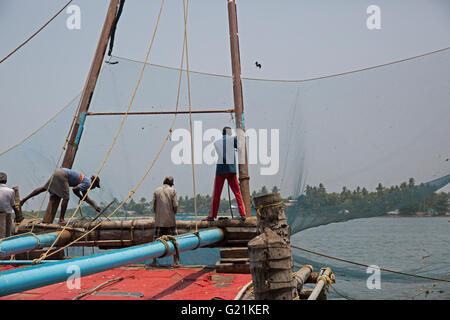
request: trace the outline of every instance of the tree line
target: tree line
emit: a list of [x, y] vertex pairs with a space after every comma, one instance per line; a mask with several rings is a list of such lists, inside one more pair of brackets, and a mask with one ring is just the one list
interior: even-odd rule
[[[297, 202], [301, 209], [311, 210], [345, 204], [350, 204], [358, 202], [362, 200], [368, 200], [387, 195], [411, 188], [416, 186], [414, 177], [407, 181], [395, 186], [386, 187], [379, 183], [374, 191], [370, 191], [363, 187], [358, 186], [353, 190], [343, 185], [341, 192], [327, 192], [325, 186], [321, 183], [317, 186], [313, 186], [307, 185], [303, 194], [297, 197], [290, 196], [282, 199], [285, 202]], [[430, 212], [443, 215], [450, 210], [449, 205], [450, 193], [441, 192], [439, 193], [433, 193], [417, 201], [411, 200], [409, 204], [399, 209], [399, 214], [404, 215], [411, 215], [420, 212]], [[153, 215], [153, 200], [147, 200], [144, 196], [137, 201], [133, 199], [123, 205], [115, 215], [118, 216], [148, 216]], [[211, 203], [211, 195], [196, 195], [197, 214], [201, 215], [205, 215], [209, 214]], [[194, 214], [194, 198], [185, 195], [178, 198], [178, 213]], [[76, 217], [93, 217], [98, 214], [93, 208], [87, 205], [83, 205]], [[262, 186], [261, 190], [252, 192], [252, 198], [265, 194], [279, 192], [277, 185], [270, 188]], [[222, 198], [220, 202], [219, 212], [227, 214], [230, 213], [230, 201], [226, 198]], [[108, 208], [106, 214], [110, 213], [118, 207], [120, 203], [119, 199], [114, 199], [114, 203]], [[236, 203], [233, 193], [231, 195], [231, 203], [234, 207], [232, 209], [233, 213], [237, 215], [239, 210], [235, 207]], [[67, 210], [66, 216], [69, 217], [74, 213], [75, 208]], [[108, 203], [101, 202], [100, 207], [104, 208]]]

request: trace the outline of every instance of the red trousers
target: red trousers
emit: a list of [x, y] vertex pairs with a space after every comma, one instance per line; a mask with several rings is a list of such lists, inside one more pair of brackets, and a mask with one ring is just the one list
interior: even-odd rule
[[218, 213], [220, 202], [220, 198], [225, 180], [227, 180], [229, 185], [235, 196], [237, 203], [240, 215], [245, 218], [245, 208], [241, 194], [237, 177], [236, 173], [226, 173], [224, 174], [218, 174], [215, 176], [214, 189], [209, 216], [215, 218], [216, 218]]

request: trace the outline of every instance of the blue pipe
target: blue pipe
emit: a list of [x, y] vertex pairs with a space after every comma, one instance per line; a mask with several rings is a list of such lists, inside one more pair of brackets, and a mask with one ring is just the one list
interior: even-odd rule
[[[121, 249], [113, 250], [93, 255], [41, 265], [34, 266], [24, 269], [14, 269], [5, 271], [0, 273], [0, 296], [8, 295], [68, 280], [74, 278], [74, 270], [79, 270], [79, 276], [81, 277], [104, 271], [126, 265], [140, 262], [154, 258], [159, 258], [165, 255], [166, 249], [164, 245], [160, 240], [152, 243]], [[213, 228], [200, 231], [198, 237], [191, 233], [181, 235], [176, 238], [178, 243], [179, 252], [182, 252], [213, 244], [220, 241], [224, 238], [224, 232], [219, 228]], [[168, 241], [168, 250], [167, 255], [173, 255], [175, 252], [175, 248], [172, 242]]]
[[53, 242], [57, 239], [59, 232], [54, 232], [50, 233], [36, 235], [26, 235], [9, 238], [4, 240], [0, 242], [0, 258], [32, 250], [50, 246]]

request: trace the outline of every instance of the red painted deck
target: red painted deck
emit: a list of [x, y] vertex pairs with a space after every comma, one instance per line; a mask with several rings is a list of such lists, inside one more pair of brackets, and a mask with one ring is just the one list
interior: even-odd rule
[[[176, 269], [170, 268], [147, 269], [127, 267], [110, 270], [89, 276], [82, 277], [80, 283], [80, 289], [69, 289], [66, 282], [51, 285], [3, 297], [0, 300], [71, 300], [82, 293], [88, 291], [105, 282], [122, 276], [123, 280], [106, 285], [94, 293], [83, 297], [79, 300], [209, 300], [215, 298], [233, 300], [242, 287], [251, 280], [251, 274], [223, 274], [203, 268], [180, 268]], [[15, 267], [1, 266], [0, 271], [1, 272]], [[124, 296], [129, 292], [133, 296]], [[135, 297], [141, 295], [143, 297]]]

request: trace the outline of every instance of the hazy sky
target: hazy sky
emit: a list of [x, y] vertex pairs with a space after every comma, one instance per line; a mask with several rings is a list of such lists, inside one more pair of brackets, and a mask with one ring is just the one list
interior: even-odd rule
[[[373, 189], [376, 181], [397, 184], [414, 175], [425, 182], [450, 171], [449, 162], [443, 163], [450, 155], [449, 133], [450, 105], [450, 56], [449, 51], [392, 67], [387, 71], [370, 71], [350, 77], [317, 82], [282, 85], [243, 83], [247, 126], [255, 127], [289, 129], [279, 134], [283, 144], [289, 139], [300, 150], [282, 151], [280, 163], [301, 162], [307, 182], [313, 184], [323, 182], [332, 189], [340, 189], [344, 183], [351, 186], [368, 185]], [[292, 1], [238, 0], [238, 11], [242, 77], [288, 79], [302, 79], [371, 66], [417, 55], [450, 46], [450, 0], [349, 1]], [[0, 65], [0, 105], [2, 124], [0, 128], [0, 151], [14, 144], [50, 117], [81, 90], [88, 72], [109, 2], [105, 0], [78, 0], [73, 2], [81, 8], [81, 30], [70, 30], [66, 27], [67, 13], [63, 13], [26, 46]], [[226, 0], [191, 0], [190, 4], [188, 32], [190, 69], [229, 75], [231, 71]], [[0, 57], [5, 56], [64, 5], [65, 0], [0, 0]], [[161, 1], [127, 0], [116, 34], [114, 55], [143, 61], [150, 41]], [[183, 34], [182, 1], [166, 0], [150, 63], [179, 67]], [[134, 87], [140, 68], [129, 69], [127, 76], [119, 74], [127, 64], [120, 62], [114, 76], [120, 86]], [[381, 8], [381, 30], [369, 30], [366, 25], [368, 6], [374, 4]], [[208, 168], [199, 178], [199, 192], [210, 193], [214, 169]], [[145, 158], [140, 168], [119, 193], [125, 195], [149, 163]], [[162, 181], [163, 172], [158, 171], [143, 188], [146, 195]], [[226, 83], [227, 97], [215, 106], [232, 103], [231, 80], [220, 80]], [[255, 168], [253, 185], [272, 185], [270, 177], [259, 177]], [[90, 172], [99, 166], [106, 152], [99, 148]], [[191, 182], [177, 186], [180, 193], [187, 194], [191, 191]], [[286, 108], [278, 110], [271, 104], [285, 98]], [[109, 146], [112, 134], [117, 127], [111, 123], [111, 132], [105, 135], [105, 145]], [[0, 169], [11, 173], [10, 163], [0, 159]], [[172, 172], [171, 164], [163, 161], [158, 170]], [[149, 154], [155, 153], [164, 133], [161, 127], [161, 135]], [[63, 125], [60, 140], [64, 138], [71, 119]], [[128, 147], [130, 162], [134, 164], [133, 148]], [[286, 182], [290, 190], [295, 189], [296, 180]], [[284, 180], [287, 172], [281, 172], [275, 181]], [[24, 183], [19, 178], [11, 176], [11, 182]], [[221, 122], [211, 122], [210, 127], [221, 127]], [[261, 69], [254, 67], [255, 60], [263, 64]], [[125, 103], [129, 102], [129, 93], [121, 98]], [[277, 94], [267, 94], [278, 85]], [[80, 169], [88, 166], [80, 158]], [[58, 154], [53, 151], [49, 159], [56, 159]], [[38, 176], [48, 176], [48, 168]], [[36, 186], [23, 186], [27, 192]], [[103, 103], [101, 95], [94, 101]], [[298, 108], [293, 118], [288, 115]], [[296, 164], [287, 164], [294, 168], [300, 169]], [[117, 183], [108, 178], [107, 184]], [[394, 153], [402, 147], [401, 155]]]

